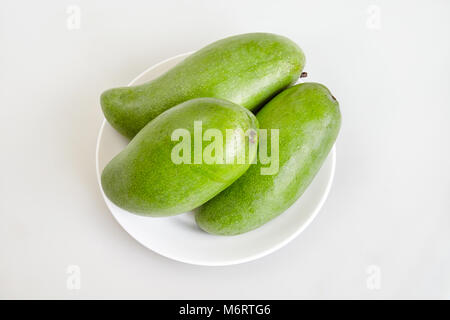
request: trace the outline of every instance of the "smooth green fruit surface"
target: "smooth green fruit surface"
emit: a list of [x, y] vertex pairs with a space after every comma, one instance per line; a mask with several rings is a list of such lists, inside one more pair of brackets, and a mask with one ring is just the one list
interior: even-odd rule
[[[143, 215], [154, 216], [165, 216], [177, 214], [194, 209], [207, 201], [226, 188], [247, 170], [251, 161], [256, 157], [256, 147], [248, 148], [247, 159], [244, 163], [239, 164], [235, 158], [243, 148], [257, 142], [253, 142], [248, 136], [234, 135], [232, 140], [225, 139], [223, 149], [232, 151], [229, 159], [235, 164], [219, 163], [206, 164], [205, 162], [194, 163], [195, 147], [194, 141], [195, 129], [194, 122], [202, 121], [202, 130], [200, 137], [210, 129], [217, 129], [225, 138], [227, 129], [247, 131], [252, 130], [256, 133], [258, 126], [256, 118], [249, 110], [227, 101], [211, 98], [200, 98], [185, 102], [163, 113], [152, 121], [139, 132], [126, 148], [109, 162], [102, 172], [101, 181], [103, 189], [107, 197], [118, 206], [128, 211]], [[181, 139], [173, 140], [173, 134], [175, 130], [182, 130], [190, 134], [191, 163], [173, 163], [173, 148], [180, 143]], [[204, 140], [199, 149], [201, 154], [216, 139], [210, 138], [210, 142]]]
[[304, 66], [305, 59], [302, 51], [294, 42], [282, 36], [265, 33], [252, 33], [229, 37], [213, 43], [196, 52], [167, 72], [153, 81], [137, 86], [116, 88], [105, 91], [101, 97], [102, 110], [109, 123], [122, 134], [130, 138], [137, 134], [147, 123], [166, 110], [180, 103], [194, 98], [207, 97], [220, 98], [231, 101], [248, 109], [253, 110], [281, 90], [297, 80]]
[[[341, 118], [338, 103], [325, 86], [315, 83], [303, 83], [285, 90], [269, 102], [257, 115], [261, 131], [266, 129], [279, 129], [279, 172], [273, 175], [261, 175], [261, 167], [265, 167], [259, 162], [251, 166], [247, 172], [227, 189], [198, 209], [196, 216], [197, 224], [204, 230], [212, 234], [231, 235], [243, 233], [259, 227], [277, 216], [284, 211], [298, 199], [310, 183], [326, 158], [332, 147], [338, 134]], [[270, 143], [270, 130], [268, 130], [267, 138]], [[262, 134], [260, 134], [260, 146], [263, 141]]]

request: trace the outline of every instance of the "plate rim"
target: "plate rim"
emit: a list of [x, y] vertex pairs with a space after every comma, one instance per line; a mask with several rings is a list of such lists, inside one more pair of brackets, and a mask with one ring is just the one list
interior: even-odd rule
[[[272, 253], [284, 247], [302, 233], [312, 222], [316, 217], [322, 208], [330, 192], [334, 179], [336, 167], [336, 145], [334, 144], [327, 158], [331, 155], [331, 171], [325, 190], [321, 196], [319, 201], [312, 213], [302, 225], [294, 232], [283, 240], [279, 242], [267, 249], [257, 253], [239, 259], [215, 261], [215, 262], [192, 259], [191, 260], [181, 258], [162, 252], [158, 249], [152, 248], [143, 243], [127, 230], [113, 213], [106, 196], [101, 185], [101, 176], [99, 166], [99, 153], [100, 145], [106, 123], [106, 119], [103, 114], [103, 120], [97, 136], [95, 158], [97, 182], [104, 201], [110, 213], [121, 227], [137, 242], [144, 247], [168, 259], [192, 265], [209, 266], [227, 266], [240, 264], [256, 260]], [[131, 86], [147, 73], [166, 63], [181, 57], [186, 57], [195, 52], [192, 51], [173, 56], [151, 66], [136, 76], [127, 86]]]

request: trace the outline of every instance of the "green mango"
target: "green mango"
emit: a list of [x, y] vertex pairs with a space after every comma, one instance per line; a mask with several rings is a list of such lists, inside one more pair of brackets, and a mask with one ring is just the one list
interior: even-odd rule
[[[247, 109], [228, 101], [212, 98], [200, 98], [187, 101], [166, 111], [145, 126], [131, 141], [126, 148], [111, 160], [103, 170], [101, 178], [102, 187], [107, 197], [118, 206], [133, 213], [149, 216], [169, 216], [189, 211], [208, 201], [231, 184], [247, 170], [256, 157], [258, 123], [255, 116]], [[215, 143], [222, 141], [222, 145]], [[218, 139], [222, 136], [223, 140]]]
[[170, 70], [156, 79], [141, 85], [116, 88], [105, 91], [101, 96], [101, 104], [104, 115], [110, 124], [118, 131], [125, 136], [131, 138], [135, 135], [150, 121], [166, 110], [182, 102], [195, 98], [206, 97], [221, 98], [238, 104], [248, 109], [253, 110], [277, 93], [297, 80], [304, 66], [305, 59], [302, 51], [294, 42], [282, 36], [265, 33], [252, 33], [234, 36], [217, 41], [203, 48], [190, 56]]
[[[267, 167], [258, 159], [257, 164], [252, 165], [246, 173], [228, 188], [197, 210], [196, 221], [199, 227], [212, 234], [227, 235], [241, 234], [259, 227], [279, 215], [293, 204], [302, 194], [311, 182], [329, 153], [336, 139], [340, 128], [341, 118], [338, 102], [326, 87], [317, 83], [302, 83], [285, 90], [272, 99], [256, 116], [260, 125], [259, 138], [259, 150], [266, 142], [268, 150], [272, 150], [273, 144], [271, 136], [275, 134], [269, 129], [278, 129], [279, 143], [279, 169], [274, 175], [262, 174], [262, 168]], [[267, 129], [266, 139], [263, 133]]]

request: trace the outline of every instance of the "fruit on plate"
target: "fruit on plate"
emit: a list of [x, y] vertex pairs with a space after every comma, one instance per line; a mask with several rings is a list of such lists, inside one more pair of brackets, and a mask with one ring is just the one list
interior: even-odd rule
[[212, 198], [227, 187], [244, 173], [256, 157], [258, 124], [255, 116], [247, 109], [228, 101], [214, 98], [199, 98], [184, 102], [164, 112], [149, 123], [133, 138], [126, 148], [111, 160], [103, 170], [101, 178], [102, 187], [107, 197], [118, 206], [133, 213], [149, 216], [166, 216], [178, 214], [194, 209]]
[[[285, 90], [279, 94], [263, 107], [257, 115], [260, 129], [259, 142], [259, 151], [264, 143], [268, 145], [267, 150], [274, 150], [272, 136], [278, 133], [279, 141], [279, 159], [278, 170], [272, 174], [263, 174], [265, 165], [258, 160], [257, 164], [251, 166], [247, 172], [228, 188], [199, 208], [196, 214], [196, 221], [199, 227], [212, 234], [227, 235], [234, 235], [243, 233], [259, 227], [277, 216], [290, 207], [302, 194], [313, 179], [332, 148], [339, 132], [341, 117], [338, 102], [326, 87], [317, 83], [302, 83]], [[268, 130], [265, 138], [262, 133], [264, 129]]]
[[170, 70], [156, 79], [141, 85], [115, 88], [105, 91], [101, 96], [101, 104], [103, 112], [108, 122], [123, 135], [129, 138], [133, 137], [149, 122], [168, 109], [183, 102], [194, 98], [209, 97], [225, 99], [240, 105], [250, 110], [254, 110], [263, 103], [280, 91], [296, 81], [299, 77], [304, 66], [305, 60], [302, 50], [292, 41], [282, 36], [268, 33], [251, 33], [229, 37], [210, 44], [190, 56]]

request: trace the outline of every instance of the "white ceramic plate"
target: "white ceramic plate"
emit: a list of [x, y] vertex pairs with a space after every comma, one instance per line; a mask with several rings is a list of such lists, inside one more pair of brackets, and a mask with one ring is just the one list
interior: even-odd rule
[[[100, 184], [100, 174], [108, 162], [127, 145], [127, 140], [118, 133], [104, 120], [98, 136], [96, 152], [96, 165], [98, 182], [106, 204], [117, 221], [132, 237], [146, 247], [168, 258], [187, 263], [199, 265], [219, 266], [236, 264], [251, 261], [269, 254], [284, 246], [302, 232], [316, 216], [328, 195], [333, 180], [336, 158], [334, 148], [311, 184], [301, 198], [285, 212], [278, 217], [256, 230], [240, 235], [228, 237], [210, 235], [198, 228], [195, 223], [194, 216], [192, 212], [166, 218], [143, 217], [132, 214], [114, 205], [104, 194]], [[171, 68], [191, 53], [186, 53], [166, 60], [148, 69], [134, 79], [129, 85], [141, 84], [157, 77]]]

